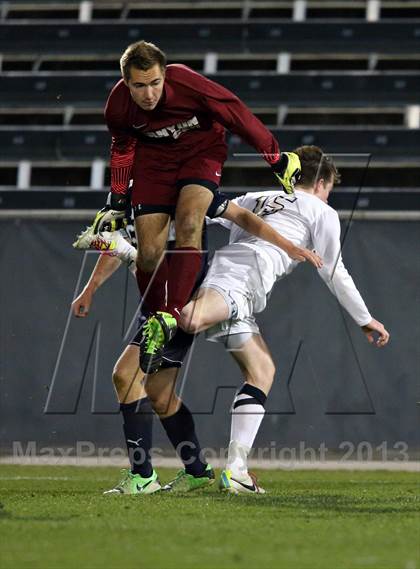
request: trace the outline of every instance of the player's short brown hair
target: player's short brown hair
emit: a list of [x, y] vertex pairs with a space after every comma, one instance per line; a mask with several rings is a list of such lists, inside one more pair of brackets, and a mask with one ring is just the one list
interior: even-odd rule
[[341, 177], [332, 159], [322, 151], [319, 147], [312, 145], [306, 145], [297, 148], [292, 151], [299, 156], [301, 163], [301, 177], [299, 181], [299, 185], [305, 188], [310, 188], [320, 179], [327, 181], [333, 180], [334, 184], [339, 184]]
[[165, 53], [152, 43], [142, 40], [128, 46], [124, 52], [120, 59], [120, 67], [123, 78], [127, 81], [130, 79], [130, 69], [132, 66], [140, 70], [147, 71], [157, 64], [164, 70], [166, 66], [166, 57]]

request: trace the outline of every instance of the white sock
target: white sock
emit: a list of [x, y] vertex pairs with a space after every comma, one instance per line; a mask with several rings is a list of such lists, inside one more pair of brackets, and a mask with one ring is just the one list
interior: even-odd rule
[[234, 399], [232, 408], [231, 433], [227, 463], [227, 469], [231, 470], [234, 478], [243, 479], [248, 478], [247, 458], [251, 449], [265, 413], [264, 405], [266, 397], [263, 391], [247, 383], [245, 383], [236, 395]]
[[137, 249], [132, 245], [126, 240], [126, 239], [122, 238], [118, 240], [117, 245], [115, 249], [113, 250], [113, 254], [117, 256], [120, 260], [129, 264], [129, 265], [136, 262], [137, 253]]

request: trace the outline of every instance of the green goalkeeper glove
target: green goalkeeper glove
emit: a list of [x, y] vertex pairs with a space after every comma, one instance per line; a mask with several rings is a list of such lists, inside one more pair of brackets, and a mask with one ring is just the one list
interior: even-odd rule
[[283, 187], [285, 192], [289, 194], [293, 194], [295, 185], [299, 180], [301, 175], [301, 163], [298, 155], [292, 152], [282, 152], [278, 161], [271, 165], [273, 172]]
[[99, 211], [96, 215], [92, 225], [94, 235], [104, 231], [115, 231], [124, 228], [127, 224], [127, 216], [126, 211], [128, 204], [127, 196], [109, 192], [106, 206]]

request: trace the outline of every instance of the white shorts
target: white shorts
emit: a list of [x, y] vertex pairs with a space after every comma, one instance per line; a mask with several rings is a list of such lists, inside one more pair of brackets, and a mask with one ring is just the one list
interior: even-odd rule
[[214, 288], [224, 297], [230, 311], [229, 316], [241, 321], [251, 317], [255, 313], [261, 312], [265, 309], [267, 298], [276, 280], [274, 265], [269, 255], [262, 249], [257, 251], [242, 243], [236, 243], [224, 247], [216, 252], [213, 258], [207, 274], [200, 288]]
[[276, 280], [273, 262], [265, 251], [261, 250], [256, 251], [243, 243], [229, 245], [217, 251], [214, 256], [208, 272], [200, 288], [212, 288], [222, 295], [229, 309], [229, 318], [206, 330], [206, 340], [224, 343], [227, 348], [236, 343], [228, 340], [234, 336], [245, 340], [253, 334], [261, 334], [253, 314], [263, 311], [266, 305], [267, 298]]
[[[241, 345], [254, 334], [260, 335], [259, 327], [253, 315], [242, 320], [232, 319], [221, 322], [206, 330], [205, 335], [208, 341], [223, 343], [227, 349], [232, 349], [235, 344], [237, 348]], [[239, 340], [235, 342], [235, 335]]]

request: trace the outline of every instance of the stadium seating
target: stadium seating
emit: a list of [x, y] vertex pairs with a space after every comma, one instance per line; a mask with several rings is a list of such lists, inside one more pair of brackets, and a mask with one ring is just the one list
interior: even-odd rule
[[[106, 163], [110, 139], [103, 124], [103, 106], [110, 89], [119, 78], [118, 59], [127, 44], [142, 38], [154, 41], [168, 52], [170, 61], [183, 62], [236, 92], [277, 135], [282, 146], [289, 148], [305, 143], [319, 144], [329, 152], [354, 154], [353, 158], [336, 158], [347, 174], [345, 184], [357, 183], [362, 154], [372, 154], [370, 184], [377, 187], [389, 185], [389, 170], [400, 172], [399, 183], [409, 187], [420, 187], [420, 177], [411, 170], [418, 161], [420, 132], [420, 1], [365, 0], [352, 2], [304, 0], [286, 1], [236, 0], [143, 2], [119, 1], [20, 1], [0, 2], [2, 21], [0, 25], [0, 141], [3, 151], [0, 160], [0, 187], [29, 187], [70, 185], [96, 187], [106, 183], [105, 166], [98, 167], [98, 160]], [[258, 157], [245, 159], [247, 176], [243, 174], [244, 159], [237, 155], [249, 151], [234, 137], [230, 137], [230, 156], [223, 181], [227, 186], [252, 185], [266, 179], [263, 162]]]
[[[106, 156], [109, 148], [109, 134], [103, 127], [94, 128], [62, 127], [53, 126], [51, 127], [22, 127], [17, 133], [14, 127], [0, 130], [0, 144], [3, 149], [3, 159], [29, 159], [28, 148], [30, 148], [32, 159], [48, 160], [52, 158], [72, 160], [83, 159], [93, 159]], [[379, 151], [382, 157], [388, 159], [402, 153], [409, 145], [413, 153], [410, 157], [415, 164], [420, 154], [420, 137], [416, 131], [407, 131], [403, 128], [396, 127], [376, 128], [371, 130], [349, 127], [337, 129], [295, 127], [293, 128], [272, 129], [279, 141], [287, 140], [291, 148], [306, 144], [317, 144], [330, 153], [353, 153], [357, 147], [357, 153], [375, 153]], [[244, 145], [237, 136], [230, 136], [231, 154], [251, 153], [252, 149]]]

